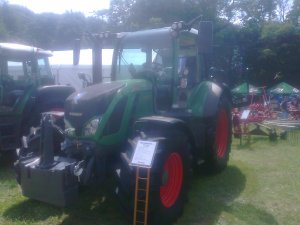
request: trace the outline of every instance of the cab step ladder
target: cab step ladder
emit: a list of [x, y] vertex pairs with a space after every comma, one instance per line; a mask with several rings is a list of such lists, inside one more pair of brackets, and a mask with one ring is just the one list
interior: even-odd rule
[[[135, 192], [134, 213], [134, 225], [141, 225], [139, 224], [147, 225], [148, 206], [149, 200], [149, 194], [150, 168], [146, 168], [136, 167], [136, 183]], [[147, 173], [142, 173], [145, 172]]]

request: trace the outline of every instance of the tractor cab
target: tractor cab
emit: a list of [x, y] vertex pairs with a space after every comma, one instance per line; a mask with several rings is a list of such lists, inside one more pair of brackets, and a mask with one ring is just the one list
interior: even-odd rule
[[125, 33], [121, 39], [115, 51], [112, 73], [113, 80], [140, 79], [146, 79], [154, 83], [155, 103], [157, 111], [162, 111], [187, 107], [188, 98], [191, 94], [193, 90], [204, 77], [204, 65], [202, 59], [198, 53], [197, 41], [198, 33], [195, 29], [178, 31], [169, 27], [167, 28], [156, 29], [129, 33]]
[[71, 87], [54, 85], [54, 77], [52, 74], [48, 59], [53, 54], [49, 51], [34, 47], [11, 43], [0, 43], [0, 151], [10, 151], [15, 149], [20, 146], [20, 140], [22, 135], [27, 134], [31, 126], [37, 126], [40, 121], [41, 112], [45, 112], [54, 109], [62, 109], [66, 97], [75, 90]]
[[15, 112], [19, 110], [19, 105], [22, 101], [21, 97], [26, 95], [27, 92], [34, 86], [47, 85], [54, 84], [54, 78], [51, 73], [51, 71], [48, 60], [48, 57], [52, 55], [51, 52], [47, 51], [37, 48], [23, 45], [8, 43], [0, 43], [0, 114], [11, 112]]

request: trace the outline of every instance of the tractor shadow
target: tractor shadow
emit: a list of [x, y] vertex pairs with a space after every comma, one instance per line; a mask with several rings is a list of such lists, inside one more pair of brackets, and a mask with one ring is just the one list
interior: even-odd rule
[[19, 221], [26, 222], [29, 224], [33, 222], [43, 221], [53, 216], [61, 216], [63, 212], [62, 210], [53, 206], [49, 205], [33, 200], [28, 199], [26, 200], [25, 200], [20, 203], [15, 204], [10, 207], [3, 213], [3, 217], [11, 220], [16, 222]]
[[[245, 222], [242, 224], [257, 224], [274, 225], [278, 224], [273, 216], [262, 209], [257, 208], [253, 205], [236, 201], [235, 200], [245, 190], [246, 180], [245, 176], [236, 166], [230, 166], [223, 172], [214, 176], [194, 176], [191, 180], [189, 196], [189, 201], [186, 205], [184, 214], [175, 225], [195, 225], [203, 224], [208, 225], [217, 224], [222, 213], [230, 214], [231, 216]], [[44, 221], [45, 223], [67, 225], [83, 225], [96, 224], [111, 225], [118, 224], [127, 225], [132, 224], [126, 218], [122, 212], [117, 201], [112, 192], [113, 182], [107, 182], [101, 186], [92, 186], [80, 191], [79, 200], [67, 208], [58, 208], [45, 203], [27, 199], [21, 196], [20, 190], [16, 190], [17, 194], [11, 198], [11, 202], [15, 202], [8, 206], [1, 215], [12, 221], [31, 224], [31, 223]], [[11, 163], [7, 163], [5, 168], [4, 164], [0, 164], [0, 168], [5, 170], [0, 171], [0, 176], [4, 181], [6, 185], [13, 185], [6, 188], [18, 189], [16, 181], [14, 179], [14, 173], [11, 168]]]
[[2, 214], [3, 217], [8, 219], [17, 223], [20, 221], [29, 223], [35, 221], [42, 221], [53, 215], [57, 215], [61, 214], [60, 210], [48, 205], [42, 203], [37, 201], [25, 199], [23, 198], [17, 182], [15, 178], [15, 173], [13, 165], [17, 158], [14, 152], [7, 152], [0, 155], [0, 190], [5, 191], [6, 194], [1, 195], [3, 193], [0, 193], [0, 197], [4, 199], [7, 207]]
[[237, 150], [242, 150], [255, 151], [257, 148], [256, 144], [261, 143], [265, 143], [272, 146], [276, 145], [281, 141], [283, 141], [279, 138], [278, 138], [275, 140], [271, 141], [268, 136], [264, 136], [252, 135], [249, 137], [242, 137], [242, 139], [234, 138], [232, 144]]
[[61, 225], [79, 225], [98, 224], [113, 225], [115, 224], [130, 225], [122, 212], [114, 195], [112, 192], [113, 188], [112, 182], [108, 181], [102, 187], [96, 186], [88, 187], [80, 192], [80, 198], [78, 202], [65, 210], [67, 217], [62, 221]]
[[[9, 195], [3, 194], [3, 198], [8, 202], [7, 206], [3, 211], [1, 216], [16, 223], [20, 222], [28, 224], [35, 223], [39, 223], [43, 222], [51, 224], [74, 225], [103, 224], [107, 225], [112, 224], [118, 224], [127, 225], [127, 222], [119, 207], [116, 199], [113, 194], [112, 182], [107, 182], [101, 186], [93, 185], [80, 190], [79, 197], [75, 203], [65, 208], [56, 207], [49, 204], [33, 200], [23, 197], [20, 189], [16, 181], [13, 165], [16, 160], [16, 156], [15, 153], [5, 153], [0, 156], [0, 190], [7, 192], [9, 189], [14, 195]], [[1, 192], [0, 194], [0, 200], [2, 197]]]
[[0, 156], [0, 191], [2, 191], [6, 188], [10, 189], [16, 187], [17, 185], [17, 183], [15, 179], [15, 175], [13, 167], [14, 162], [16, 158], [15, 159], [15, 154], [11, 152], [5, 152], [7, 153], [2, 153]]
[[236, 166], [230, 166], [223, 172], [214, 176], [206, 176], [198, 177], [194, 176], [191, 181], [189, 196], [189, 201], [185, 208], [185, 212], [175, 225], [206, 225], [221, 224], [219, 220], [222, 213], [230, 214], [230, 217], [243, 221], [243, 224], [257, 224], [274, 225], [278, 224], [274, 217], [270, 214], [262, 209], [257, 208], [253, 205], [236, 201], [234, 200], [238, 198], [245, 188], [246, 182], [246, 177]]
[[[25, 199], [24, 201], [14, 204], [5, 210], [2, 216], [12, 221], [21, 221], [30, 224], [33, 222], [40, 222], [44, 221], [45, 223], [67, 225], [78, 225], [101, 224], [110, 225], [116, 224], [129, 225], [120, 210], [117, 202], [113, 195], [106, 185], [104, 187], [100, 187], [95, 185], [81, 190], [80, 191], [78, 200], [70, 206], [63, 208], [56, 207], [45, 203], [29, 199]], [[57, 222], [51, 222], [52, 220]]]
[[13, 151], [5, 152], [1, 152], [0, 150], [0, 170], [11, 168], [13, 167], [14, 161], [16, 161], [17, 158], [15, 152]]

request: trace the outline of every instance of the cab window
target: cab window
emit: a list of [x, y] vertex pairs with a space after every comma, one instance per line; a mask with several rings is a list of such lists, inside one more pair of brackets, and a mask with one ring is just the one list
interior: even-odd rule
[[47, 60], [44, 58], [40, 58], [39, 60], [38, 58], [38, 62], [39, 74], [41, 76], [51, 76]]
[[[9, 78], [16, 81], [20, 80], [24, 80], [26, 75], [25, 70], [26, 69], [30, 70], [30, 68], [25, 68], [23, 62], [9, 61], [7, 63], [7, 76], [11, 77]], [[27, 64], [26, 62], [25, 64]]]

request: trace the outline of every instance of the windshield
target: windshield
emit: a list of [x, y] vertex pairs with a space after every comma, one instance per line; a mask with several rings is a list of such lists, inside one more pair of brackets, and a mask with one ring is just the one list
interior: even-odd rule
[[45, 76], [52, 76], [51, 73], [48, 62], [47, 63], [47, 58], [41, 58], [37, 60], [37, 65], [36, 65], [34, 60], [8, 60], [6, 61], [7, 65], [5, 66], [7, 71], [3, 71], [2, 70], [3, 74], [5, 72], [5, 75], [7, 75], [11, 76], [11, 79], [16, 80], [22, 80], [26, 78], [24, 77], [36, 76], [34, 75]]
[[119, 80], [138, 78], [136, 75], [141, 74], [146, 71], [151, 71], [158, 74], [162, 71], [167, 69], [168, 71], [172, 71], [172, 50], [169, 48], [147, 48], [139, 47], [141, 48], [135, 47], [137, 48], [123, 48], [118, 51], [118, 55], [116, 73], [116, 79]]

